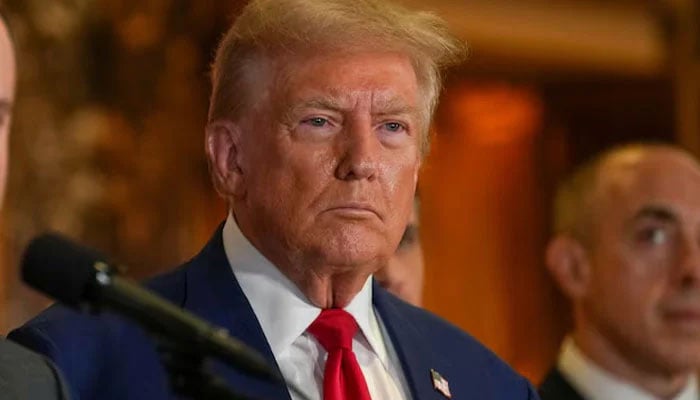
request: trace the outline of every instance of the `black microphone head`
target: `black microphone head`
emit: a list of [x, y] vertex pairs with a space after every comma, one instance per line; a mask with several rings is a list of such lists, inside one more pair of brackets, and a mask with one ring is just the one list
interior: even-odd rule
[[71, 306], [79, 306], [90, 294], [90, 288], [95, 279], [96, 271], [94, 267], [96, 262], [106, 260], [99, 252], [80, 245], [58, 234], [52, 233], [45, 233], [32, 240], [24, 252], [21, 263], [22, 280], [30, 286], [55, 299]]

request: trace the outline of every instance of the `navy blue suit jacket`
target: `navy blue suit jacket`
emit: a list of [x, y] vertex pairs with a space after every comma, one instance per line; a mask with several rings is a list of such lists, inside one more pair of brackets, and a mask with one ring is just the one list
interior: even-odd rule
[[[55, 305], [9, 335], [11, 339], [48, 356], [62, 369], [76, 399], [86, 400], [99, 399], [161, 400], [175, 398], [170, 389], [152, 341], [140, 328], [116, 315], [104, 314], [97, 316], [85, 315], [59, 305]], [[506, 400], [533, 399], [538, 398], [528, 381], [517, 374], [500, 359], [470, 336], [436, 316], [403, 302], [375, 284], [373, 302], [385, 325], [398, 355], [414, 400], [445, 399], [433, 386], [430, 370], [434, 369], [448, 380], [453, 399]], [[276, 362], [254, 313], [236, 280], [223, 250], [222, 236], [220, 228], [207, 246], [193, 259], [172, 272], [155, 278], [146, 284], [149, 288], [188, 311], [229, 330], [231, 335], [240, 339], [261, 353], [276, 367]], [[290, 399], [286, 388], [258, 381], [241, 374], [223, 364], [214, 362], [210, 369], [240, 393], [259, 399]]]

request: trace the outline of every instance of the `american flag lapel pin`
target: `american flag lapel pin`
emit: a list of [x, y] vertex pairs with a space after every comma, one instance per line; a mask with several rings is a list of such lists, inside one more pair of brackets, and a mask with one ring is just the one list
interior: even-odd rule
[[441, 393], [444, 396], [449, 399], [453, 398], [452, 397], [450, 392], [449, 385], [448, 381], [439, 373], [431, 368], [430, 372], [433, 385], [434, 389]]

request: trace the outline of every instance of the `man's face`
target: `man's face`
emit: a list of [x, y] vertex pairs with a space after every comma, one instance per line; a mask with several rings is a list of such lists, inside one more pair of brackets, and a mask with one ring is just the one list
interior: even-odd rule
[[416, 77], [408, 57], [389, 53], [366, 52], [320, 56], [286, 58], [274, 68], [272, 84], [262, 86], [261, 97], [252, 111], [240, 124], [242, 128], [239, 150], [243, 194], [233, 203], [237, 218], [250, 221], [251, 241], [279, 266], [287, 264], [297, 268], [315, 268], [315, 264], [350, 270], [362, 265], [378, 267], [388, 259], [396, 248], [410, 215], [420, 161], [421, 102]]
[[692, 160], [678, 152], [667, 149], [658, 149], [639, 154], [631, 154], [603, 171], [604, 177], [598, 192], [592, 240], [588, 256], [591, 269], [590, 287], [583, 301], [583, 307], [593, 326], [617, 348], [625, 358], [641, 368], [654, 373], [680, 373], [700, 366], [700, 169]]
[[402, 237], [398, 247], [395, 253], [388, 262], [387, 266], [376, 272], [374, 276], [381, 285], [389, 291], [404, 300], [417, 306], [420, 306], [422, 302], [422, 293], [424, 273], [424, 266], [423, 253], [419, 235], [419, 221], [417, 209], [414, 207], [409, 223]]
[[6, 26], [2, 19], [0, 19], [0, 207], [4, 196], [6, 182], [7, 172], [10, 118], [10, 113], [13, 103], [15, 80], [15, 61], [14, 52]]

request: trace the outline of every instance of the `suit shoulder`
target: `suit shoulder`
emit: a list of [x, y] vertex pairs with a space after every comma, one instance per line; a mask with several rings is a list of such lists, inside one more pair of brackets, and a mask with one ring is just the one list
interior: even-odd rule
[[[429, 352], [433, 363], [446, 371], [452, 371], [451, 375], [461, 376], [460, 385], [469, 380], [472, 389], [479, 388], [476, 392], [480, 392], [487, 398], [536, 398], [531, 384], [514, 370], [498, 356], [472, 336], [448, 321], [426, 310], [410, 305], [391, 295], [387, 294], [385, 311], [393, 313], [390, 319], [399, 318], [404, 320], [401, 326], [414, 331], [411, 335], [430, 346]], [[497, 396], [492, 396], [493, 393], [501, 393]]]
[[412, 317], [416, 322], [417, 328], [421, 330], [424, 337], [430, 338], [432, 343], [439, 348], [444, 348], [446, 355], [450, 355], [456, 352], [455, 356], [462, 358], [460, 359], [479, 360], [492, 365], [502, 372], [515, 375], [515, 372], [491, 350], [484, 345], [471, 335], [455, 325], [441, 317], [429, 311], [416, 307], [407, 304], [407, 312], [411, 313]]
[[191, 262], [188, 262], [172, 270], [148, 279], [143, 284], [146, 288], [154, 292], [160, 296], [179, 306], [183, 305], [185, 298], [188, 271], [191, 267]]
[[477, 353], [483, 353], [484, 356], [495, 357], [493, 353], [471, 335], [447, 320], [425, 309], [411, 305], [389, 294], [389, 300], [398, 312], [408, 319], [415, 328], [419, 330], [424, 337], [438, 339], [445, 341], [452, 345], [456, 342], [460, 344], [459, 348], [468, 349]]

